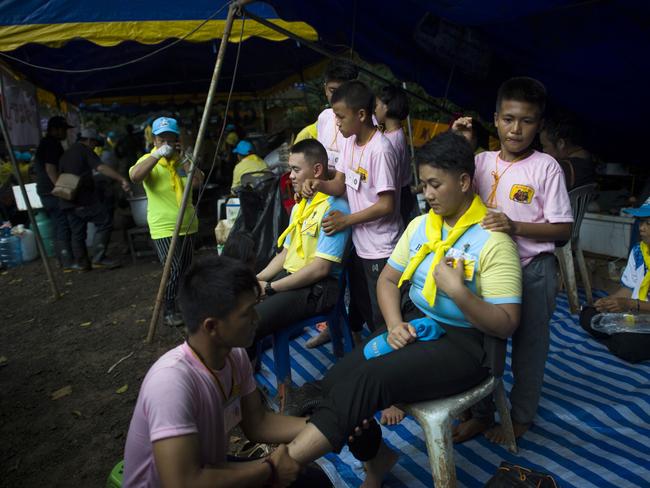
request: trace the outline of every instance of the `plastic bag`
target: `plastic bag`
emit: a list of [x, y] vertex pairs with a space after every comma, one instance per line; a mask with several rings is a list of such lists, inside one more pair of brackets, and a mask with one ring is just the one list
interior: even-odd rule
[[610, 335], [618, 333], [633, 333], [650, 334], [650, 314], [607, 313], [594, 315], [591, 320], [591, 326], [593, 330]]
[[277, 246], [277, 240], [282, 231], [287, 227], [289, 218], [283, 207], [279, 187], [280, 178], [269, 172], [245, 174], [242, 178], [242, 185], [237, 192], [240, 202], [240, 213], [231, 230], [230, 236], [241, 231], [250, 232], [256, 244], [256, 272], [261, 271], [276, 254]]

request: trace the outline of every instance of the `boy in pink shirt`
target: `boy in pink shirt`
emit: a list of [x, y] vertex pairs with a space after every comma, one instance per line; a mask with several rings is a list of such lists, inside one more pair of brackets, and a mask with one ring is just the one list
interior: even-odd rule
[[403, 121], [407, 118], [409, 111], [408, 99], [404, 90], [396, 86], [388, 85], [382, 88], [377, 95], [375, 109], [375, 116], [378, 123], [382, 128], [383, 134], [389, 139], [396, 153], [400, 173], [399, 178], [401, 188], [400, 211], [404, 227], [410, 222], [415, 202], [411, 189], [413, 182], [413, 175], [411, 161], [411, 155], [408, 148], [407, 140], [402, 127]]
[[366, 85], [358, 81], [351, 81], [340, 86], [333, 94], [332, 103], [339, 131], [346, 138], [336, 168], [336, 174], [332, 180], [308, 180], [304, 183], [303, 194], [308, 197], [319, 191], [327, 194], [339, 196], [346, 192], [351, 212], [350, 216], [333, 211], [323, 222], [323, 229], [329, 234], [339, 232], [351, 226], [354, 246], [349, 269], [351, 297], [350, 321], [356, 342], [360, 341], [360, 332], [364, 321], [372, 331], [383, 322], [377, 301], [376, 286], [378, 277], [400, 236], [402, 225], [399, 213], [400, 188], [398, 160], [390, 142], [373, 124], [374, 95]]
[[[317, 139], [326, 149], [328, 156], [328, 165], [331, 173], [333, 174], [345, 141], [345, 136], [340, 133], [333, 110], [333, 108], [327, 108], [320, 113], [317, 122]], [[332, 103], [332, 96], [337, 89], [345, 82], [358, 79], [358, 68], [352, 64], [341, 61], [335, 60], [329, 64], [325, 74], [324, 90], [327, 100], [331, 107]]]
[[[300, 467], [288, 454], [286, 445], [305, 427], [305, 419], [270, 413], [264, 408], [252, 374], [252, 369], [244, 348], [252, 344], [256, 327], [255, 307], [262, 291], [253, 272], [243, 263], [227, 258], [213, 256], [196, 263], [184, 277], [179, 300], [189, 336], [186, 342], [163, 355], [151, 368], [144, 379], [134, 411], [126, 441], [123, 487], [192, 486], [266, 486], [287, 486], [298, 477]], [[249, 441], [281, 444], [272, 454], [265, 458], [247, 462], [229, 462], [226, 457], [230, 430], [239, 423]]]
[[[546, 91], [542, 83], [531, 78], [521, 77], [511, 79], [503, 83], [498, 92], [494, 120], [501, 144], [501, 151], [486, 151], [476, 156], [476, 172], [474, 181], [477, 191], [488, 207], [494, 209], [483, 219], [482, 226], [487, 230], [505, 232], [512, 236], [517, 245], [523, 270], [523, 288], [520, 326], [512, 337], [512, 369], [514, 381], [510, 396], [513, 425], [516, 438], [524, 434], [531, 426], [539, 404], [549, 343], [549, 324], [555, 305], [557, 267], [554, 254], [555, 242], [569, 239], [573, 220], [571, 207], [561, 167], [551, 156], [536, 151], [530, 147], [542, 126], [546, 100]], [[486, 437], [494, 442], [504, 443], [505, 437], [500, 425], [490, 428], [494, 421], [492, 403], [488, 400], [473, 410], [473, 418], [460, 424], [456, 430], [454, 440], [460, 442], [486, 430]], [[454, 122], [452, 129], [472, 140], [472, 121], [470, 117], [462, 117]]]

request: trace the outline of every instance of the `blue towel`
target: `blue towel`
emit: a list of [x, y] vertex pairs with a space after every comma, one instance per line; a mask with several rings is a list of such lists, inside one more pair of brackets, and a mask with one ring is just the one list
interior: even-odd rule
[[[445, 334], [445, 330], [434, 320], [428, 317], [425, 317], [409, 322], [415, 329], [418, 341], [428, 341], [435, 340]], [[387, 339], [388, 331], [369, 341], [364, 348], [364, 355], [366, 359], [372, 359], [389, 353], [395, 350], [388, 344]]]

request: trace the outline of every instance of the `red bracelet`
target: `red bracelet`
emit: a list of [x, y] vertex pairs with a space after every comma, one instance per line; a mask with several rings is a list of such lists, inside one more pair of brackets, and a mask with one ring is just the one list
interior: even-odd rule
[[277, 481], [277, 471], [275, 466], [268, 456], [267, 458], [263, 459], [262, 463], [264, 464], [265, 463], [269, 465], [271, 469], [271, 472], [269, 478], [266, 483], [265, 486], [274, 487]]

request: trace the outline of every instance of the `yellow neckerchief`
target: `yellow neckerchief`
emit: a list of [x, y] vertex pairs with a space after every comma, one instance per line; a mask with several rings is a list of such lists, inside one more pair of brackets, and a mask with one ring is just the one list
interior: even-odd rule
[[293, 221], [278, 238], [278, 247], [282, 247], [287, 236], [293, 232], [292, 239], [297, 243], [296, 250], [297, 253], [300, 258], [304, 258], [304, 252], [302, 246], [302, 235], [301, 231], [303, 222], [309, 217], [314, 209], [330, 197], [324, 193], [318, 192], [307, 205], [307, 198], [303, 198], [297, 206], [294, 215]]
[[180, 206], [182, 199], [184, 188], [183, 182], [177, 170], [178, 166], [178, 161], [174, 159], [168, 161], [165, 157], [161, 157], [158, 161], [159, 165], [168, 170], [170, 176], [171, 182], [171, 187], [175, 194], [177, 203]]
[[443, 223], [443, 217], [436, 214], [431, 209], [426, 218], [426, 235], [428, 242], [423, 244], [417, 252], [410, 260], [400, 279], [398, 286], [401, 286], [404, 281], [410, 280], [417, 268], [430, 252], [435, 254], [424, 284], [423, 294], [430, 306], [433, 306], [436, 298], [437, 288], [433, 274], [436, 265], [441, 261], [445, 254], [462, 235], [472, 226], [481, 222], [487, 213], [487, 208], [483, 203], [478, 195], [475, 195], [470, 207], [461, 217], [450, 231], [445, 240], [441, 240]]
[[648, 296], [648, 292], [650, 288], [650, 248], [645, 242], [641, 242], [640, 247], [645, 265], [648, 270], [644, 276], [640, 287], [638, 296], [640, 300], [647, 301]]

